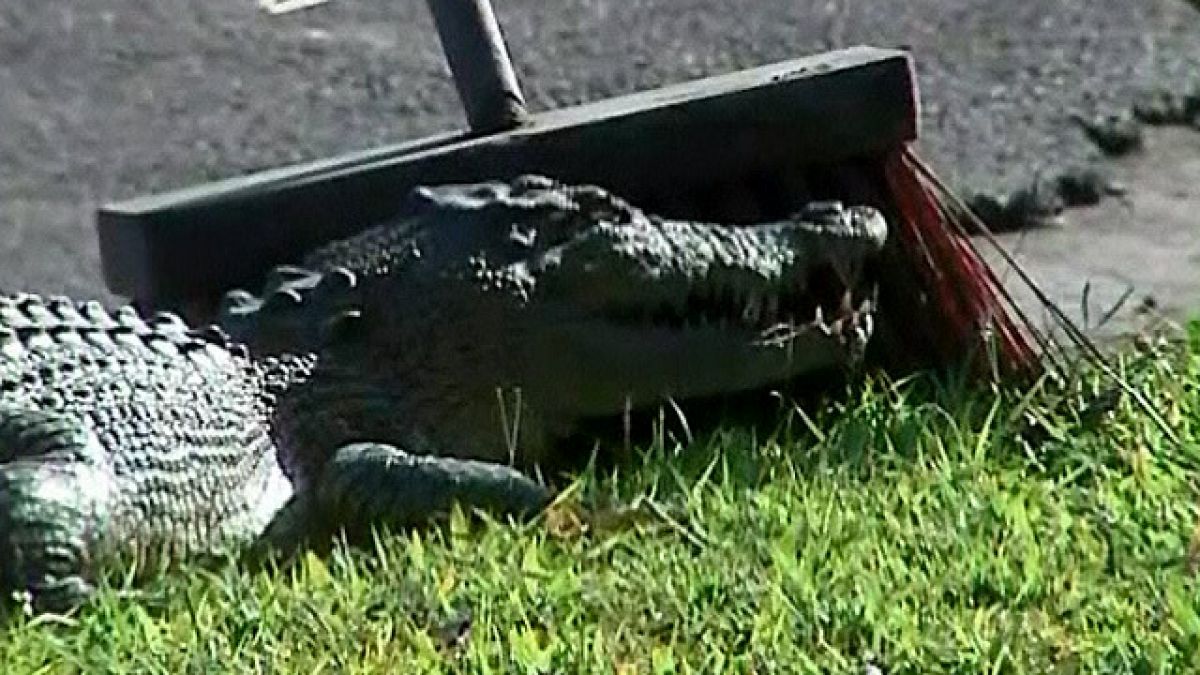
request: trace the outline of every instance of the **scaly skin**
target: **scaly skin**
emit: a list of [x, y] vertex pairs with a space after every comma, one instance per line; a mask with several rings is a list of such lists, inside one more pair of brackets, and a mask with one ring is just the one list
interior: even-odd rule
[[[289, 422], [275, 411], [280, 400], [301, 395], [318, 371], [314, 355], [251, 359], [218, 331], [190, 332], [171, 316], [145, 322], [127, 308], [111, 317], [96, 305], [22, 295], [0, 299], [0, 582], [5, 588], [29, 591], [41, 607], [62, 608], [76, 603], [91, 591], [91, 578], [109, 561], [138, 559], [145, 570], [188, 557], [234, 550], [263, 539], [265, 544], [286, 546], [340, 523], [367, 520], [398, 525], [416, 523], [460, 498], [467, 504], [516, 512], [538, 509], [548, 497], [544, 489], [508, 468], [478, 463], [425, 460], [381, 444], [351, 444], [325, 449], [289, 443]], [[379, 495], [385, 511], [361, 495]], [[390, 506], [390, 494], [409, 501]]]
[[761, 387], [857, 359], [871, 332], [870, 306], [856, 302], [861, 264], [884, 243], [886, 224], [874, 210], [817, 204], [790, 220], [750, 227], [669, 221], [649, 216], [601, 190], [526, 177], [511, 182], [419, 189], [399, 220], [314, 252], [303, 267], [277, 270], [261, 300], [245, 293], [230, 294], [219, 328], [193, 332], [170, 315], [144, 320], [125, 308], [112, 317], [96, 306], [26, 295], [0, 298], [0, 582], [54, 608], [85, 598], [97, 571], [114, 558], [167, 562], [263, 543], [284, 545], [336, 528], [417, 524], [457, 503], [508, 513], [529, 513], [545, 505], [549, 492], [514, 469], [551, 459], [555, 443], [582, 418], [619, 412], [627, 406]]
[[[856, 298], [842, 298], [842, 291], [860, 281], [862, 262], [885, 242], [886, 224], [875, 209], [815, 203], [790, 220], [747, 227], [665, 220], [645, 213], [597, 187], [563, 185], [528, 175], [512, 182], [418, 189], [399, 220], [317, 250], [299, 266], [275, 271], [261, 298], [239, 291], [228, 296], [219, 323], [258, 354], [321, 352], [342, 378], [367, 387], [403, 414], [403, 423], [436, 438], [436, 453], [501, 461], [513, 459], [524, 466], [545, 461], [580, 419], [619, 414], [628, 407], [766, 387], [811, 371], [841, 366], [859, 357], [871, 332], [872, 314], [862, 302], [871, 289], [855, 288]], [[303, 408], [333, 410], [353, 417], [357, 404], [326, 400]], [[511, 420], [519, 417], [519, 436], [513, 444]], [[342, 386], [335, 383], [328, 394], [335, 398]], [[513, 408], [520, 388], [520, 415]], [[372, 427], [371, 439], [387, 431]]]

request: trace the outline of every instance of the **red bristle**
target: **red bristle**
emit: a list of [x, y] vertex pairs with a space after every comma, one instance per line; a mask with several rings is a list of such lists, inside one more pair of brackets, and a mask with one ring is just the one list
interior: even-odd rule
[[931, 174], [908, 146], [892, 152], [885, 160], [885, 172], [890, 194], [901, 217], [897, 233], [906, 258], [911, 260], [917, 276], [934, 301], [944, 323], [935, 333], [942, 338], [938, 350], [944, 363], [960, 362], [986, 354], [989, 330], [993, 337], [1002, 369], [1010, 371], [1030, 371], [1039, 362], [1028, 338], [1033, 328], [1013, 317], [999, 281], [971, 244], [962, 225], [948, 207], [942, 193], [945, 188], [930, 178]]

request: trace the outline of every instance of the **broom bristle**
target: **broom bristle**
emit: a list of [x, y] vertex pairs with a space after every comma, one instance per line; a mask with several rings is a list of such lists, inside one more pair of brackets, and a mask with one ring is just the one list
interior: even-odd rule
[[[969, 210], [959, 208], [946, 187], [907, 145], [891, 153], [885, 159], [884, 172], [889, 192], [899, 218], [897, 232], [900, 246], [921, 290], [931, 298], [933, 311], [941, 315], [939, 325], [933, 330], [935, 357], [942, 365], [968, 362], [977, 367], [992, 365], [1009, 374], [1034, 372], [1042, 365], [1032, 342], [1041, 342], [1038, 331], [1016, 305], [992, 270], [967, 237], [970, 230], [985, 227]], [[995, 354], [995, 362], [989, 364], [984, 358], [990, 354]]]
[[[940, 310], [947, 319], [933, 331], [944, 337], [941, 346], [943, 365], [976, 359], [992, 343], [998, 348], [999, 366], [1006, 373], [1035, 375], [1054, 371], [1061, 376], [1069, 365], [1064, 348], [1054, 336], [1034, 326], [972, 244], [970, 234], [977, 234], [990, 243], [1036, 298], [1086, 362], [1098, 368], [1151, 419], [1170, 442], [1180, 444], [1180, 438], [1144, 394], [1124, 379], [1087, 335], [1057, 306], [999, 243], [981, 220], [907, 146], [886, 157], [884, 172], [890, 195], [900, 214], [901, 256], [909, 273], [934, 299], [933, 310]], [[1035, 351], [1031, 342], [1036, 342], [1042, 351]]]

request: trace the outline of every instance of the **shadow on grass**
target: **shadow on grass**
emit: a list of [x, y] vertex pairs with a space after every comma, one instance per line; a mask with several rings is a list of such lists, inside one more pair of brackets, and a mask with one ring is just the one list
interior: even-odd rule
[[[881, 471], [896, 472], [936, 462], [1016, 468], [1057, 480], [1084, 483], [1098, 470], [1126, 467], [1129, 459], [1100, 438], [1115, 425], [1127, 436], [1161, 437], [1158, 428], [1114, 381], [1094, 367], [1083, 363], [1065, 376], [1046, 376], [1031, 384], [978, 382], [960, 373], [920, 372], [896, 379], [882, 372], [850, 378], [833, 375], [799, 382], [785, 390], [718, 398], [634, 414], [628, 420], [599, 422], [581, 434], [571, 455], [594, 460], [583, 474], [586, 484], [608, 484], [609, 498], [650, 492], [662, 496], [678, 492], [718, 470], [726, 486], [739, 490], [755, 489], [770, 481], [781, 465], [801, 476], [831, 472], [868, 482]], [[1118, 373], [1156, 407], [1175, 408], [1174, 417], [1196, 413], [1189, 408], [1197, 376], [1194, 356], [1200, 349], [1200, 330], [1192, 328], [1189, 343], [1163, 343], [1121, 353], [1113, 362]], [[1185, 453], [1169, 453], [1181, 467], [1200, 471], [1200, 459]]]

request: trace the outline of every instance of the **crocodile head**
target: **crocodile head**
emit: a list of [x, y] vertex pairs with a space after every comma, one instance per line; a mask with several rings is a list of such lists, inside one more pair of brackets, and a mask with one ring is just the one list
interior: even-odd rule
[[[749, 226], [674, 221], [651, 216], [596, 187], [564, 185], [532, 176], [511, 182], [418, 189], [402, 224], [379, 227], [315, 253], [306, 263], [316, 274], [296, 270], [276, 276], [274, 295], [259, 306], [243, 295], [226, 305], [224, 325], [261, 349], [266, 341], [285, 345], [316, 324], [312, 312], [325, 316], [326, 345], [343, 363], [354, 361], [395, 386], [445, 391], [447, 407], [482, 398], [494, 409], [497, 389], [517, 388], [542, 415], [566, 418], [601, 416], [671, 397], [681, 399], [766, 387], [808, 372], [843, 365], [860, 358], [872, 331], [873, 292], [863, 272], [863, 263], [885, 243], [886, 223], [874, 208], [815, 203], [788, 219]], [[292, 308], [293, 323], [245, 322], [270, 305]], [[267, 341], [270, 325], [286, 325]]]

